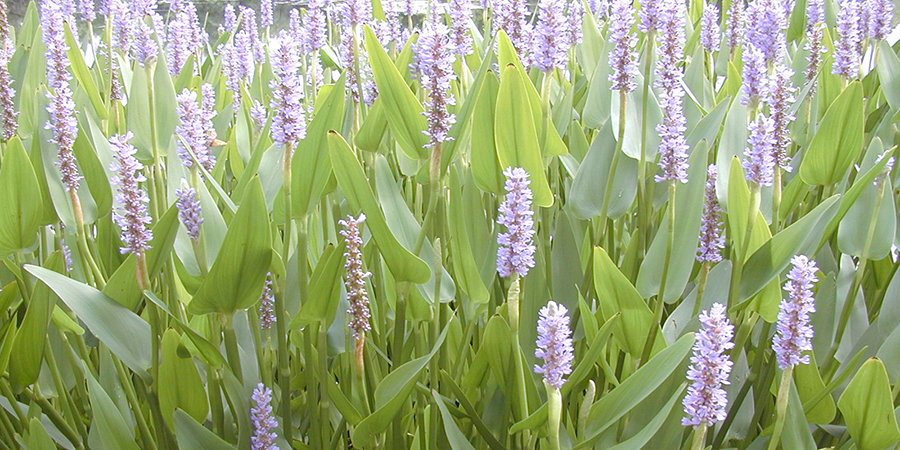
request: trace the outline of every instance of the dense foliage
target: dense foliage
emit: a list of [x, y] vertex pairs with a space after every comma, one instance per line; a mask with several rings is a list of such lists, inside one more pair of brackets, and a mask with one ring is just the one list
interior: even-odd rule
[[98, 0], [45, 0], [31, 3], [21, 23], [11, 24], [0, 5], [0, 449], [534, 449], [888, 449], [900, 443], [895, 406], [900, 395], [900, 289], [895, 160], [900, 105], [900, 58], [892, 37], [893, 6], [889, 0], [726, 0], [714, 4], [698, 0], [499, 0], [493, 1], [311, 0], [277, 27], [271, 0], [248, 6], [226, 5], [221, 27], [210, 35], [191, 0]]

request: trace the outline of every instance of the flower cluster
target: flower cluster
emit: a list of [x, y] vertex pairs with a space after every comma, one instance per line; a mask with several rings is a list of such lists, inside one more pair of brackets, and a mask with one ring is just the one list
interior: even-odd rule
[[265, 51], [263, 43], [260, 38], [256, 12], [255, 10], [249, 7], [240, 7], [241, 13], [242, 32], [246, 33], [246, 37], [249, 38], [250, 46], [253, 57], [256, 61], [261, 63], [265, 61]]
[[346, 273], [345, 285], [347, 290], [350, 307], [347, 312], [351, 317], [349, 326], [353, 333], [354, 338], [358, 341], [364, 338], [365, 333], [371, 330], [370, 320], [371, 314], [369, 310], [369, 298], [365, 283], [365, 279], [371, 276], [371, 273], [363, 270], [362, 247], [363, 241], [361, 235], [360, 225], [364, 222], [367, 217], [363, 214], [356, 218], [350, 216], [338, 223], [346, 229], [339, 231], [345, 239], [346, 247], [344, 255], [346, 259], [345, 267]]
[[856, 78], [859, 74], [863, 36], [863, 24], [860, 17], [861, 7], [859, 0], [843, 0], [837, 18], [837, 34], [838, 38], [835, 42], [835, 49], [832, 73], [849, 78]]
[[158, 55], [159, 48], [154, 33], [154, 28], [162, 31], [162, 27], [157, 28], [156, 24], [162, 21], [161, 17], [154, 12], [156, 5], [154, 0], [138, 0], [132, 2], [132, 10], [131, 12], [133, 19], [136, 23], [132, 27], [132, 38], [133, 45], [131, 49], [134, 57], [143, 68], [155, 61]]
[[234, 108], [236, 112], [239, 108], [242, 101], [242, 93], [241, 86], [245, 83], [249, 84], [252, 80], [254, 72], [254, 61], [251, 54], [252, 50], [252, 41], [249, 34], [243, 30], [239, 30], [231, 41], [227, 42], [220, 47], [220, 53], [222, 56], [223, 71], [227, 79], [226, 82], [233, 94]]
[[734, 327], [727, 319], [725, 306], [715, 302], [710, 310], [701, 312], [699, 318], [702, 326], [695, 338], [691, 363], [687, 373], [687, 379], [693, 382], [683, 402], [685, 412], [689, 417], [683, 418], [682, 425], [689, 426], [712, 425], [726, 418], [727, 394], [721, 385], [730, 384], [728, 380], [733, 364], [726, 352], [734, 347], [732, 340]]
[[728, 13], [728, 17], [726, 21], [725, 40], [732, 54], [733, 54], [742, 41], [744, 36], [744, 18], [745, 12], [743, 0], [733, 0]]
[[745, 150], [744, 155], [748, 158], [743, 161], [743, 166], [746, 171], [746, 179], [756, 183], [760, 186], [771, 186], [774, 178], [775, 159], [773, 151], [775, 146], [774, 137], [775, 128], [773, 120], [763, 114], [758, 114], [757, 118], [749, 124], [750, 134], [748, 140], [749, 145]]
[[826, 50], [823, 42], [826, 25], [825, 21], [824, 0], [808, 0], [807, 7], [807, 15], [806, 42], [803, 48], [809, 52], [807, 68], [805, 74], [807, 82], [814, 82], [809, 95], [814, 95], [817, 80], [817, 76]]
[[207, 84], [204, 88], [204, 105], [201, 107], [197, 100], [197, 93], [186, 88], [176, 96], [176, 111], [179, 117], [180, 121], [175, 130], [182, 139], [178, 139], [178, 154], [186, 167], [191, 168], [193, 165], [192, 152], [197, 160], [206, 170], [211, 172], [215, 165], [215, 158], [210, 151], [211, 137], [211, 119], [208, 108], [213, 102], [206, 97], [212, 92], [211, 86]]
[[705, 197], [704, 206], [700, 231], [699, 246], [697, 254], [697, 261], [702, 262], [714, 263], [722, 260], [721, 251], [725, 245], [725, 239], [722, 233], [722, 228], [723, 224], [721, 218], [723, 212], [718, 200], [716, 191], [717, 173], [717, 165], [711, 164], [708, 168], [707, 180], [705, 190]]
[[227, 32], [233, 33], [236, 29], [238, 24], [236, 12], [233, 3], [227, 3], [225, 7], [223, 15], [222, 31]]
[[449, 12], [452, 30], [451, 35], [455, 47], [455, 51], [458, 56], [465, 56], [471, 54], [474, 50], [472, 37], [468, 30], [469, 24], [472, 19], [472, 5], [470, 0], [450, 0], [449, 5]]
[[174, 76], [178, 75], [191, 54], [198, 53], [208, 40], [208, 34], [201, 28], [195, 5], [192, 1], [183, 0], [173, 3], [173, 18], [169, 23], [167, 33], [167, 44], [169, 71]]
[[277, 436], [273, 430], [279, 425], [274, 416], [271, 404], [273, 391], [260, 382], [253, 392], [252, 399], [256, 404], [251, 408], [251, 419], [254, 429], [254, 433], [251, 439], [251, 450], [277, 450], [280, 448], [274, 443]]
[[567, 31], [568, 46], [571, 47], [582, 43], [583, 37], [583, 23], [585, 11], [584, 0], [568, 0], [566, 7], [566, 23], [568, 24]]
[[655, 86], [661, 90], [659, 97], [663, 113], [663, 122], [655, 127], [661, 138], [659, 151], [660, 155], [659, 165], [663, 173], [655, 177], [655, 181], [672, 181], [687, 182], [688, 158], [687, 152], [688, 146], [685, 139], [686, 121], [683, 110], [683, 97], [685, 93], [682, 87], [683, 70], [680, 65], [684, 58], [685, 32], [685, 3], [679, 0], [662, 0], [660, 7], [661, 16], [659, 26], [660, 49], [657, 64]]
[[0, 37], [0, 127], [2, 127], [2, 131], [0, 131], [0, 139], [4, 140], [9, 140], [15, 135], [17, 128], [17, 123], [16, 118], [18, 113], [15, 108], [13, 100], [15, 96], [15, 90], [12, 86], [13, 82], [9, 69], [9, 64], [14, 52], [15, 45], [10, 36], [8, 20], [7, 7], [6, 2], [0, 2]]
[[202, 214], [202, 207], [196, 191], [193, 187], [188, 186], [186, 181], [182, 179], [182, 188], [175, 191], [177, 197], [176, 206], [179, 212], [179, 216], [189, 236], [194, 242], [198, 242], [200, 238], [201, 226], [204, 221]]
[[520, 57], [526, 65], [531, 48], [532, 32], [532, 26], [529, 21], [530, 13], [527, 0], [496, 0], [493, 6], [494, 16], [493, 21], [495, 34], [502, 30], [509, 36], [510, 40], [517, 51]]
[[884, 40], [891, 31], [894, 16], [893, 11], [893, 0], [867, 0], [865, 4], [867, 11], [868, 20], [867, 27], [867, 34], [870, 39], [879, 40]]
[[455, 78], [453, 63], [455, 58], [454, 43], [447, 27], [441, 23], [427, 22], [416, 44], [415, 63], [421, 85], [428, 91], [429, 98], [425, 103], [425, 110], [423, 114], [427, 117], [428, 129], [423, 132], [431, 138], [425, 147], [434, 147], [438, 144], [452, 139], [449, 135], [450, 128], [455, 122], [455, 116], [449, 112], [448, 107], [455, 104], [455, 99], [451, 92], [451, 83]]
[[796, 117], [790, 112], [796, 99], [794, 95], [796, 89], [791, 83], [791, 78], [795, 72], [781, 63], [777, 63], [774, 68], [769, 80], [770, 84], [766, 101], [769, 106], [770, 114], [774, 127], [773, 135], [774, 145], [774, 157], [776, 166], [787, 171], [791, 171], [789, 151], [792, 141], [789, 127]]
[[567, 314], [566, 307], [551, 301], [544, 307], [540, 309], [537, 327], [538, 335], [536, 342], [535, 356], [544, 360], [544, 365], [534, 365], [534, 372], [543, 375], [548, 384], [559, 389], [568, 381], [564, 378], [572, 372], [572, 365], [574, 358], [574, 351], [571, 338], [570, 319]]
[[507, 192], [506, 200], [499, 207], [500, 215], [497, 222], [506, 227], [507, 231], [498, 235], [498, 247], [497, 269], [500, 276], [507, 277], [516, 274], [523, 277], [535, 266], [534, 256], [535, 248], [532, 242], [535, 234], [533, 218], [534, 212], [531, 208], [533, 195], [530, 186], [529, 174], [521, 167], [509, 167], [503, 173], [507, 178], [505, 187]]
[[304, 46], [311, 50], [317, 50], [325, 47], [327, 40], [327, 22], [325, 8], [327, 4], [327, 0], [309, 0], [308, 5], [307, 14], [304, 21], [306, 42]]
[[282, 146], [295, 145], [306, 136], [306, 115], [302, 104], [303, 96], [303, 85], [299, 75], [300, 65], [299, 54], [297, 50], [297, 44], [286, 30], [282, 30], [278, 37], [278, 42], [275, 52], [272, 57], [272, 65], [276, 78], [270, 82], [270, 87], [273, 91], [272, 99], [270, 105], [274, 112], [272, 127], [272, 136], [277, 143]]
[[152, 231], [148, 228], [151, 218], [148, 213], [147, 206], [149, 199], [145, 191], [138, 184], [147, 180], [141, 172], [143, 166], [135, 157], [137, 150], [128, 142], [132, 137], [132, 133], [128, 132], [123, 135], [117, 135], [110, 138], [109, 142], [114, 154], [114, 160], [109, 169], [116, 173], [112, 180], [113, 184], [119, 186], [118, 193], [115, 200], [121, 205], [113, 214], [113, 218], [122, 231], [121, 239], [125, 246], [120, 248], [122, 253], [132, 253], [141, 258], [150, 247], [149, 243], [153, 236]]
[[609, 54], [609, 62], [614, 72], [609, 75], [609, 80], [612, 84], [611, 89], [632, 92], [636, 87], [636, 79], [638, 71], [638, 58], [636, 50], [637, 38], [631, 30], [635, 23], [634, 10], [631, 0], [614, 0], [611, 17], [609, 42], [615, 45]]
[[786, 37], [785, 32], [788, 26], [788, 22], [783, 0], [752, 0], [748, 5], [746, 12], [745, 24], [745, 43], [751, 44], [762, 53], [765, 63], [771, 63], [784, 54], [786, 47]]
[[741, 99], [742, 104], [746, 105], [758, 103], [760, 99], [764, 98], [767, 93], [767, 68], [764, 55], [754, 44], [748, 44], [744, 47], [743, 56], [743, 79], [742, 83], [743, 91], [743, 95]]
[[49, 89], [55, 90], [68, 85], [72, 77], [67, 70], [70, 64], [67, 52], [69, 48], [65, 39], [65, 17], [57, 0], [49, 0], [41, 3], [41, 27], [43, 31], [43, 41], [47, 49], [47, 85]]
[[273, 283], [271, 279], [272, 275], [270, 271], [265, 282], [263, 290], [260, 299], [259, 313], [260, 317], [260, 324], [261, 328], [266, 330], [271, 329], [277, 320], [274, 311], [274, 300]]
[[273, 0], [261, 0], [260, 5], [260, 22], [261, 26], [266, 27], [270, 26], [274, 24]]
[[702, 45], [706, 51], [713, 52], [718, 51], [720, 47], [720, 40], [721, 40], [719, 24], [719, 12], [718, 7], [714, 4], [705, 4], [704, 11], [701, 20], [701, 35], [700, 40]]
[[789, 297], [781, 302], [776, 329], [777, 333], [773, 339], [773, 347], [779, 367], [783, 370], [799, 364], [809, 364], [810, 360], [808, 355], [802, 355], [802, 352], [812, 350], [812, 338], [815, 332], [810, 324], [809, 314], [815, 312], [815, 300], [812, 290], [817, 279], [816, 274], [818, 269], [815, 262], [810, 260], [805, 255], [797, 255], [792, 258], [791, 262], [793, 267], [787, 276], [788, 280], [783, 289], [789, 293]]

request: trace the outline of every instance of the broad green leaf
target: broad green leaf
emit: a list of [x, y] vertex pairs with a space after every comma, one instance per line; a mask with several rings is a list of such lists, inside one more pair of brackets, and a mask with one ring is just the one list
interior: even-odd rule
[[192, 356], [185, 348], [181, 347], [181, 337], [174, 329], [167, 329], [161, 338], [161, 362], [159, 368], [159, 402], [163, 417], [170, 427], [175, 427], [174, 414], [176, 408], [183, 410], [197, 421], [205, 420], [209, 409], [205, 387]]
[[475, 450], [475, 449], [459, 428], [449, 411], [441, 395], [432, 389], [432, 395], [436, 404], [440, 411], [445, 433], [450, 444], [451, 450]]
[[[622, 316], [613, 329], [616, 337], [626, 352], [636, 358], [640, 356], [642, 352], [647, 339], [647, 332], [651, 327], [660, 325], [654, 324], [655, 319], [653, 313], [637, 290], [609, 257], [605, 249], [601, 247], [594, 247], [593, 254], [593, 279], [603, 317], [608, 320], [619, 312]], [[659, 332], [653, 346], [653, 352], [665, 347], [665, 343], [662, 337], [663, 333]]]
[[888, 103], [893, 111], [900, 111], [900, 59], [887, 41], [882, 41], [877, 44], [881, 47], [876, 51], [877, 59], [876, 68], [882, 91]]
[[[838, 231], [838, 248], [842, 253], [873, 260], [880, 260], [888, 257], [893, 246], [897, 223], [896, 205], [891, 194], [893, 190], [892, 183], [889, 173], [881, 182], [884, 186], [877, 186], [871, 183], [853, 204], [842, 221]], [[883, 190], [882, 199], [878, 200], [878, 192]]]
[[841, 181], [862, 150], [864, 128], [863, 91], [860, 82], [853, 82], [840, 94], [828, 108], [812, 141], [804, 153], [799, 174], [806, 183], [812, 185], [831, 185]]
[[[43, 359], [51, 315], [56, 303], [55, 297], [44, 283], [38, 283], [34, 289], [24, 317], [16, 335], [8, 369], [10, 382], [16, 388], [25, 387], [37, 381]], [[47, 269], [59, 273], [65, 273], [65, 263], [61, 252], [55, 252], [44, 263]]]
[[124, 450], [140, 450], [123, 416], [101, 384], [96, 380], [89, 370], [83, 370], [87, 379], [91, 408], [93, 415], [91, 427], [96, 427], [101, 441], [108, 447]]
[[[672, 303], [680, 298], [689, 280], [697, 252], [697, 241], [678, 237], [699, 236], [701, 216], [703, 207], [707, 168], [706, 163], [708, 146], [704, 140], [693, 150], [690, 157], [689, 180], [687, 184], [678, 183], [675, 192], [675, 238], [671, 252], [666, 284], [666, 291], [662, 296], [667, 303]], [[636, 287], [642, 296], [648, 298], [659, 293], [662, 282], [668, 243], [668, 236], [671, 208], [667, 206], [661, 224], [642, 264], [636, 283]]]
[[[359, 149], [371, 152], [377, 152], [379, 149], [388, 128], [388, 121], [383, 104], [384, 100], [377, 98], [369, 110], [353, 140], [355, 146]], [[340, 126], [334, 126], [329, 129], [340, 129]]]
[[457, 171], [451, 169], [450, 176], [450, 197], [448, 202], [450, 211], [449, 218], [450, 254], [456, 281], [460, 287], [475, 304], [482, 304], [490, 301], [490, 295], [480, 275], [464, 220], [464, 200]]
[[838, 228], [843, 219], [864, 191], [871, 186], [877, 176], [882, 173], [890, 158], [884, 158], [861, 176], [858, 176], [853, 185], [842, 194], [840, 205], [836, 214], [829, 223], [820, 241], [817, 250], [823, 246], [826, 242]]
[[341, 390], [340, 386], [332, 380], [328, 378], [324, 383], [330, 399], [334, 402], [335, 406], [342, 415], [351, 425], [355, 425], [362, 421], [362, 416], [352, 403]]
[[[148, 270], [151, 276], [159, 272], [167, 261], [178, 231], [178, 212], [177, 207], [173, 205], [169, 209], [152, 229], [153, 233], [153, 238], [150, 243], [151, 247], [145, 254]], [[132, 311], [136, 311], [140, 304], [142, 296], [136, 275], [137, 259], [134, 254], [129, 254], [123, 262], [109, 279], [106, 285], [102, 290], [104, 294], [112, 298]]]
[[43, 201], [34, 169], [19, 138], [15, 136], [6, 145], [3, 163], [0, 173], [0, 207], [0, 255], [4, 255], [28, 248], [35, 244], [42, 211], [41, 206]]
[[500, 168], [521, 167], [527, 171], [530, 176], [535, 205], [549, 208], [553, 203], [553, 194], [550, 189], [544, 170], [536, 126], [527, 97], [525, 82], [515, 66], [507, 66], [502, 69], [501, 85], [499, 89], [494, 120], [495, 142]]
[[361, 166], [346, 142], [338, 133], [331, 131], [328, 137], [330, 155], [336, 178], [352, 209], [357, 211], [362, 210], [367, 217], [365, 222], [389, 268], [397, 281], [409, 281], [419, 284], [427, 283], [431, 276], [431, 270], [427, 264], [401, 245], [388, 227], [383, 213]]
[[180, 450], [233, 450], [236, 448], [222, 439], [192, 418], [189, 414], [181, 410], [176, 410], [174, 416], [175, 427], [174, 428]]
[[[81, 127], [82, 133], [79, 133], [75, 141], [73, 150], [77, 160], [79, 168], [84, 176], [84, 179], [90, 190], [91, 196], [96, 204], [97, 210], [96, 217], [103, 217], [110, 213], [112, 206], [112, 190], [110, 181], [106, 169], [98, 156], [98, 153], [87, 136], [87, 133], [90, 128], [83, 123]], [[104, 141], [103, 145], [108, 145], [108, 141]]]
[[352, 433], [352, 442], [363, 447], [368, 447], [374, 444], [374, 437], [385, 430], [407, 400], [415, 386], [417, 378], [424, 368], [441, 347], [450, 328], [448, 324], [442, 332], [428, 354], [403, 364], [385, 376], [374, 391], [375, 411], [360, 422]]
[[424, 147], [428, 142], [427, 136], [423, 132], [427, 127], [427, 122], [423, 114], [424, 108], [412, 92], [387, 54], [373, 31], [366, 25], [365, 30], [365, 42], [369, 55], [369, 62], [371, 66], [385, 113], [394, 136], [400, 146], [409, 157], [416, 159], [425, 158], [428, 153]]
[[294, 154], [292, 164], [292, 193], [294, 201], [292, 211], [295, 218], [301, 218], [307, 214], [318, 201], [324, 191], [325, 187], [332, 175], [331, 162], [327, 149], [327, 131], [334, 129], [339, 129], [344, 117], [344, 85], [343, 78], [339, 78], [329, 90], [321, 90], [316, 102], [320, 104], [315, 115], [307, 128], [307, 135], [300, 143]]
[[798, 254], [809, 254], [813, 252], [826, 225], [837, 211], [837, 203], [839, 196], [835, 195], [825, 200], [804, 216], [771, 238], [751, 255], [744, 267], [739, 294], [739, 299], [743, 301], [761, 290], [781, 273], [790, 263], [791, 257]]
[[272, 254], [270, 228], [266, 203], [261, 184], [258, 178], [253, 179], [245, 192], [239, 207], [229, 226], [219, 253], [208, 274], [188, 306], [188, 310], [193, 314], [221, 313], [229, 315], [240, 309], [246, 309], [258, 301], [270, 265]]
[[69, 59], [69, 67], [78, 83], [87, 94], [90, 99], [93, 108], [93, 112], [102, 119], [107, 119], [108, 111], [104, 104], [91, 72], [85, 62], [83, 54], [75, 37], [72, 32], [71, 27], [79, 22], [67, 22], [65, 29], [65, 39], [66, 43], [69, 48], [67, 55]]
[[473, 112], [472, 135], [472, 144], [470, 153], [471, 163], [471, 169], [476, 183], [481, 190], [499, 195], [503, 193], [504, 178], [498, 157], [494, 140], [494, 128], [497, 97], [499, 86], [496, 76], [492, 73], [488, 73], [480, 90], [469, 94], [477, 98]]
[[[798, 394], [799, 382], [797, 378], [796, 383], [791, 383], [790, 387], [789, 400], [781, 441], [783, 448], [787, 449], [808, 450], [816, 450], [817, 446], [810, 431], [810, 427], [804, 414], [801, 400]], [[809, 366], [811, 365], [801, 364], [797, 367], [804, 366]]]
[[319, 322], [328, 327], [335, 318], [340, 299], [341, 276], [343, 272], [343, 255], [345, 246], [341, 240], [341, 245], [336, 248], [332, 245], [328, 245], [323, 252], [315, 269], [310, 279], [310, 287], [309, 296], [301, 305], [299, 312], [292, 321], [290, 325], [291, 329], [297, 330], [312, 323]]
[[575, 450], [590, 447], [600, 434], [614, 424], [653, 392], [680, 367], [689, 353], [694, 341], [694, 333], [688, 333], [680, 338], [670, 346], [662, 350], [610, 392], [605, 395], [591, 407], [586, 426], [585, 433], [587, 437], [574, 447]]
[[[154, 294], [148, 290], [144, 292], [145, 297], [152, 302], [170, 317], [170, 324], [174, 324], [176, 329], [180, 331], [186, 335], [196, 349], [206, 362], [216, 369], [220, 368], [227, 363], [225, 359], [218, 348], [201, 335], [188, 324], [185, 323], [170, 310], [167, 305], [163, 302]], [[195, 319], [203, 319], [203, 316], [196, 316]]]
[[[822, 392], [827, 390], [819, 371], [814, 352], [810, 352], [810, 364], [798, 364], [794, 369], [796, 388], [800, 399], [804, 404], [814, 398]], [[833, 420], [836, 413], [836, 407], [834, 399], [831, 395], [825, 395], [805, 414], [806, 420], [813, 423], [820, 424], [825, 424], [829, 423]]]
[[676, 403], [683, 398], [683, 394], [685, 386], [683, 385], [677, 389], [667, 402], [646, 426], [637, 433], [628, 439], [610, 448], [609, 450], [639, 450], [643, 449], [653, 436], [657, 433], [671, 413]]
[[865, 362], [850, 382], [838, 401], [838, 406], [844, 417], [850, 436], [855, 440], [857, 448], [861, 450], [882, 450], [893, 446], [900, 442], [900, 432], [892, 401], [891, 387], [884, 364], [880, 359], [872, 358]]
[[152, 337], [150, 325], [133, 312], [94, 288], [42, 267], [26, 265], [25, 269], [50, 287], [87, 327], [102, 342], [127, 366], [146, 381], [150, 378], [147, 370], [151, 365], [151, 341]]
[[55, 443], [37, 417], [32, 417], [29, 423], [27, 443], [29, 449], [52, 449], [57, 448]]
[[[611, 166], [616, 150], [616, 141], [607, 138], [611, 133], [613, 125], [609, 121], [595, 138], [572, 180], [572, 187], [568, 194], [567, 205], [574, 216], [580, 219], [588, 219], [599, 216], [603, 213], [603, 203], [606, 196], [608, 178], [612, 171]], [[638, 162], [633, 159], [620, 156], [615, 169], [615, 177], [609, 199], [607, 217], [614, 219], [620, 217], [631, 207], [637, 192]]]
[[[719, 199], [726, 212], [731, 212], [729, 189], [731, 185], [731, 173], [733, 169], [734, 159], [737, 158], [739, 166], [742, 157], [742, 153], [747, 144], [748, 134], [747, 126], [748, 120], [748, 108], [739, 101], [733, 101], [725, 120], [721, 137], [716, 154], [716, 163], [718, 170], [718, 177], [716, 187]], [[746, 210], [747, 204], [735, 206], [736, 211]], [[739, 72], [737, 78], [740, 86], [741, 77]]]

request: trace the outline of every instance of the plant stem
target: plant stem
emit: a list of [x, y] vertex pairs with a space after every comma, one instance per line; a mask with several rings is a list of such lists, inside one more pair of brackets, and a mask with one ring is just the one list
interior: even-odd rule
[[677, 180], [669, 180], [668, 193], [669, 197], [668, 202], [669, 211], [668, 216], [667, 245], [663, 268], [662, 277], [654, 308], [654, 313], [655, 321], [651, 324], [651, 328], [641, 356], [640, 365], [644, 364], [649, 360], [662, 320], [665, 303], [665, 291], [671, 258], [674, 245], [675, 236], [676, 210], [675, 206], [676, 198], [676, 186]]
[[620, 101], [619, 110], [618, 139], [616, 147], [609, 169], [599, 222], [601, 227], [598, 239], [594, 244], [601, 245], [605, 234], [609, 204], [615, 180], [619, 158], [623, 150], [625, 136], [627, 103], [627, 96], [625, 90], [619, 90], [619, 97]]
[[776, 402], [776, 420], [774, 430], [771, 438], [768, 443], [767, 450], [775, 450], [778, 446], [780, 442], [785, 420], [786, 413], [792, 381], [793, 366], [790, 366], [783, 371]]
[[[287, 442], [292, 442], [293, 426], [291, 403], [291, 387], [290, 349], [288, 345], [288, 336], [289, 332], [285, 305], [287, 290], [287, 275], [280, 280], [280, 296], [276, 296], [274, 304], [276, 319], [278, 354], [278, 380], [281, 391], [280, 407], [283, 424], [284, 437]], [[293, 143], [285, 145], [282, 171], [283, 179], [282, 186], [283, 192], [285, 221], [284, 226], [282, 257], [284, 267], [288, 267], [289, 263], [291, 244], [292, 206], [292, 194], [291, 196]]]
[[741, 247], [733, 250], [735, 256], [730, 287], [728, 308], [734, 307], [739, 302], [739, 289], [742, 275], [743, 267], [749, 253], [749, 247], [754, 226], [758, 214], [760, 202], [760, 185], [751, 181], [750, 203], [748, 211], [747, 223], [743, 238]]
[[694, 450], [703, 450], [705, 447], [705, 438], [707, 431], [707, 424], [703, 423], [695, 428], [693, 432], [693, 437], [691, 449]]

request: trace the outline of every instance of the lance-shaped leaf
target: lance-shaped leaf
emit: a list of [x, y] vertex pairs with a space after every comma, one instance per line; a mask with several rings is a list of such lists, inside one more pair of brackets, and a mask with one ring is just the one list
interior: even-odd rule
[[800, 167], [800, 175], [805, 183], [812, 185], [830, 185], [841, 181], [862, 150], [864, 129], [863, 90], [860, 82], [853, 82], [831, 103], [803, 157]]
[[856, 441], [857, 448], [861, 450], [882, 450], [893, 446], [900, 442], [900, 433], [892, 401], [891, 387], [884, 363], [879, 358], [871, 358], [863, 364], [839, 399], [838, 406], [845, 419], [850, 436]]
[[381, 254], [397, 281], [408, 281], [419, 284], [427, 283], [431, 276], [431, 270], [427, 264], [400, 244], [388, 227], [382, 210], [374, 194], [361, 165], [343, 137], [331, 130], [328, 137], [330, 153], [335, 176], [352, 209], [356, 211], [362, 210], [367, 217], [366, 224], [373, 236]]
[[20, 140], [16, 135], [7, 144], [2, 169], [0, 169], [0, 224], [0, 256], [31, 247], [36, 242], [37, 230], [40, 224], [42, 199], [35, 171]]
[[323, 87], [317, 100], [320, 105], [307, 130], [307, 135], [300, 143], [293, 157], [292, 168], [293, 214], [295, 218], [301, 218], [309, 212], [311, 205], [315, 205], [321, 196], [332, 173], [331, 162], [327, 149], [327, 131], [333, 129], [339, 129], [344, 117], [344, 83], [342, 77], [334, 85]]
[[230, 223], [221, 248], [212, 268], [188, 306], [189, 311], [193, 314], [220, 313], [231, 315], [237, 310], [247, 308], [258, 301], [271, 261], [271, 238], [269, 217], [261, 183], [258, 177], [254, 177], [244, 194], [240, 206]]
[[404, 81], [402, 76], [385, 51], [372, 29], [365, 26], [365, 40], [370, 62], [384, 110], [387, 116], [389, 125], [400, 146], [406, 154], [412, 158], [417, 159], [426, 157], [428, 153], [424, 147], [429, 142], [424, 132], [428, 126], [423, 114], [424, 108]]
[[328, 245], [323, 252], [315, 269], [310, 279], [310, 284], [309, 298], [304, 300], [299, 312], [291, 322], [290, 328], [296, 330], [316, 322], [321, 322], [327, 328], [335, 318], [340, 298], [341, 276], [343, 272], [343, 266], [345, 243], [341, 240], [341, 245], [336, 248], [332, 245]]

